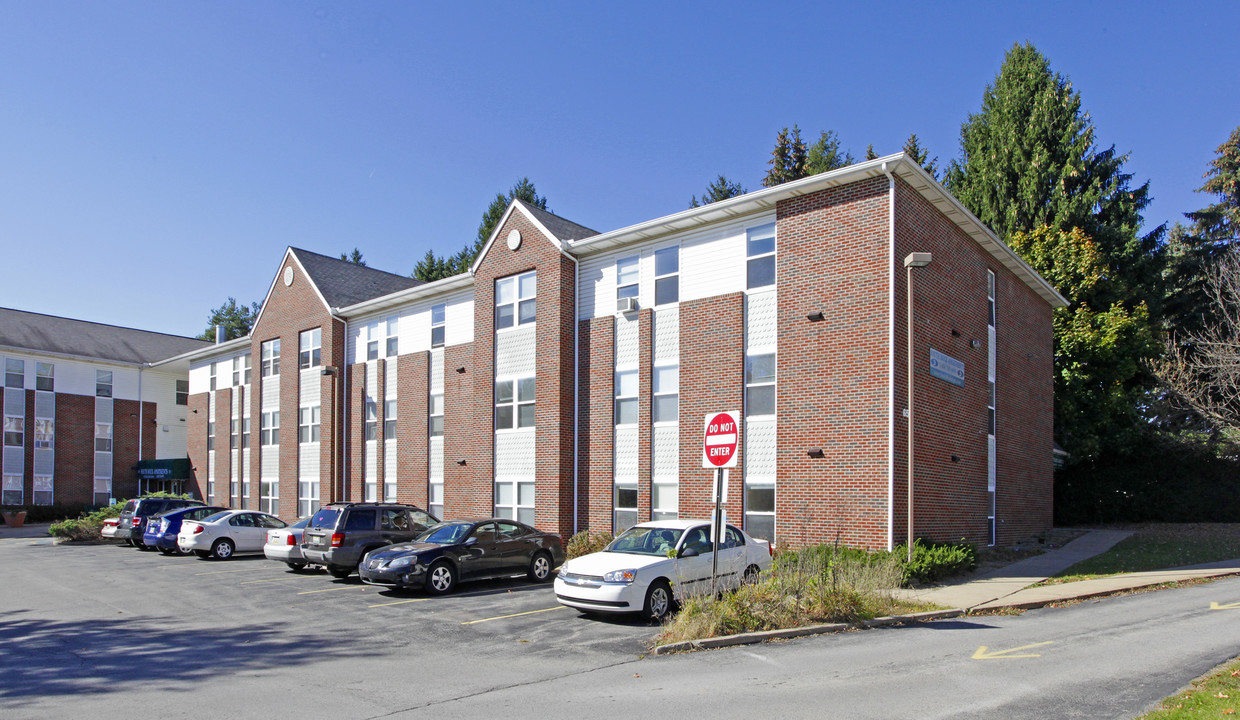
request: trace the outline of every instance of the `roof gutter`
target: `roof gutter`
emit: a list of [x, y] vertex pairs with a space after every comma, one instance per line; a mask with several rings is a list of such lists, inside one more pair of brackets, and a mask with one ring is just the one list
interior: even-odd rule
[[895, 355], [896, 338], [895, 321], [896, 286], [895, 217], [895, 178], [886, 162], [882, 162], [882, 171], [888, 179], [888, 258], [889, 270], [888, 293], [888, 344], [889, 366], [888, 391], [888, 437], [887, 458], [888, 492], [887, 525], [887, 550], [892, 550], [894, 546], [894, 495], [895, 429], [896, 425], [895, 414], [896, 360]]

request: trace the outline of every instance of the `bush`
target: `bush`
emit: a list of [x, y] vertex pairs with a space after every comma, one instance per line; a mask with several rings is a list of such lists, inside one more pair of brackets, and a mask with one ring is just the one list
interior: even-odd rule
[[976, 552], [972, 545], [963, 542], [957, 543], [926, 543], [919, 539], [914, 541], [911, 565], [907, 560], [907, 546], [899, 546], [892, 552], [900, 557], [904, 565], [904, 584], [932, 582], [967, 572], [976, 566]]
[[75, 541], [97, 541], [101, 539], [102, 526], [105, 519], [118, 517], [127, 500], [119, 500], [110, 505], [99, 508], [91, 512], [83, 512], [79, 517], [52, 524], [49, 528], [49, 535]]
[[572, 559], [584, 555], [603, 550], [613, 539], [612, 533], [605, 531], [582, 531], [571, 537], [566, 546], [567, 559]]

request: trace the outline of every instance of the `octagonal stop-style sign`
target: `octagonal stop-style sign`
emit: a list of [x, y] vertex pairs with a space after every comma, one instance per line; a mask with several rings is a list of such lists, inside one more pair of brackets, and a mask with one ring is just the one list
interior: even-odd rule
[[714, 469], [732, 468], [737, 466], [740, 432], [739, 413], [729, 411], [706, 414], [704, 427], [703, 468]]

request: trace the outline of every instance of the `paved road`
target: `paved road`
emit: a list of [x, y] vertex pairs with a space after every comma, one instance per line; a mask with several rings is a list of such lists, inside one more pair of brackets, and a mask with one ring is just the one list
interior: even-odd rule
[[[1240, 609], [1210, 610], [1211, 603], [1240, 605], [1240, 579], [1005, 616], [974, 617], [667, 657], [641, 657], [654, 629], [638, 621], [597, 621], [557, 607], [548, 588], [517, 580], [480, 584], [447, 598], [394, 594], [316, 574], [293, 574], [264, 559], [211, 562], [165, 557], [120, 547], [38, 546], [3, 540], [0, 556], [0, 715], [5, 718], [88, 717], [180, 717], [475, 718], [500, 712], [507, 717], [610, 717], [1021, 718], [1129, 718], [1214, 665], [1240, 653]], [[990, 659], [973, 659], [982, 645], [991, 653], [1013, 652]]]

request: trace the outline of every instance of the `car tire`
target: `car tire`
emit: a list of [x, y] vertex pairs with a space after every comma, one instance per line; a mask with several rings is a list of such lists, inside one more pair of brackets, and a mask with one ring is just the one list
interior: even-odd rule
[[425, 586], [426, 592], [431, 595], [443, 595], [452, 591], [457, 581], [457, 574], [455, 568], [448, 562], [442, 560], [433, 564], [427, 571]]
[[297, 572], [302, 570], [306, 567], [306, 563], [296, 562], [286, 562], [287, 565], [292, 571]]
[[202, 550], [195, 550], [191, 552], [193, 552], [198, 558], [202, 559], [206, 559], [211, 556], [211, 552]]
[[652, 582], [647, 591], [643, 610], [643, 614], [647, 619], [660, 622], [668, 616], [672, 610], [674, 602], [671, 587], [665, 579], [659, 579]]
[[191, 555], [191, 551], [183, 549], [177, 543], [170, 551], [170, 555], [183, 556]]
[[231, 558], [236, 548], [230, 539], [225, 538], [217, 541], [213, 544], [210, 555], [216, 559], [221, 560], [227, 560]]
[[169, 556], [179, 554], [175, 551], [167, 548], [162, 547], [158, 547], [158, 552], [163, 555]]
[[535, 553], [531, 559], [527, 574], [529, 580], [538, 583], [546, 582], [552, 576], [552, 560], [549, 554], [543, 550]]
[[757, 565], [750, 565], [745, 570], [742, 576], [742, 585], [753, 585], [758, 582], [761, 570]]
[[328, 573], [333, 577], [341, 579], [346, 578], [353, 573], [354, 568], [328, 565], [327, 568]]

